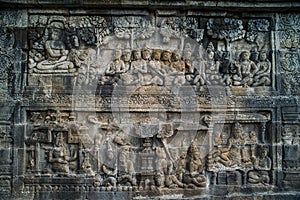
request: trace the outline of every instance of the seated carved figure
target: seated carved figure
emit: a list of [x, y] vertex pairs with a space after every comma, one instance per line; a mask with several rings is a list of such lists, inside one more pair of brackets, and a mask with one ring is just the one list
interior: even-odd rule
[[111, 62], [106, 70], [106, 75], [112, 75], [110, 76], [125, 72], [125, 65], [123, 60], [121, 60], [122, 51], [117, 49], [118, 50], [115, 50], [114, 54], [114, 58], [113, 62]]
[[131, 66], [131, 74], [135, 76], [135, 80], [133, 80], [132, 84], [139, 84], [143, 85], [144, 83], [144, 74], [148, 73], [147, 72], [147, 65], [146, 61], [142, 59], [141, 55], [141, 51], [137, 49], [133, 51], [133, 55], [134, 61], [132, 61]]
[[173, 164], [168, 162], [166, 159], [166, 155], [165, 150], [161, 147], [157, 147], [156, 150], [157, 159], [156, 163], [156, 167], [155, 182], [158, 189], [165, 187], [172, 188], [183, 187], [184, 185], [177, 177], [175, 172], [173, 168], [174, 168]]
[[248, 51], [244, 51], [242, 52], [241, 52], [239, 61], [234, 63], [235, 70], [234, 68], [235, 73], [233, 76], [233, 85], [236, 86], [246, 86], [244, 87], [252, 86], [253, 82], [253, 78], [257, 71], [257, 67], [255, 63], [254, 62], [250, 60], [250, 52]]
[[163, 69], [167, 72], [170, 70], [171, 61], [172, 57], [172, 51], [170, 50], [165, 50], [162, 52], [161, 59], [161, 65]]
[[185, 83], [185, 62], [181, 60], [181, 56], [178, 50], [175, 50], [172, 55], [172, 61], [170, 66], [169, 75], [172, 75], [169, 77], [173, 77], [170, 79], [173, 79], [173, 82], [176, 86], [177, 84], [181, 85]]
[[83, 173], [85, 173], [90, 176], [95, 176], [95, 172], [92, 170], [92, 166], [90, 162], [89, 156], [89, 152], [85, 152], [84, 155], [83, 164], [82, 162], [81, 169]]
[[228, 139], [227, 134], [226, 132], [222, 132], [218, 137], [216, 141], [217, 146], [215, 150], [213, 152], [213, 154], [212, 154], [215, 161], [215, 162], [223, 164], [224, 166], [228, 166], [230, 165], [229, 150], [230, 150], [227, 145], [227, 141]]
[[42, 72], [46, 73], [55, 72], [68, 72], [68, 71], [72, 72], [74, 71], [74, 67], [73, 63], [67, 60], [67, 59], [69, 52], [65, 47], [65, 44], [61, 41], [62, 31], [61, 29], [56, 27], [63, 27], [61, 26], [63, 25], [58, 22], [53, 22], [51, 26], [55, 26], [50, 30], [50, 39], [45, 42], [45, 46], [46, 56], [47, 59], [42, 61], [37, 64], [36, 69], [33, 70], [36, 72]]
[[131, 63], [131, 55], [132, 57], [131, 52], [131, 50], [129, 49], [125, 49], [123, 52], [122, 57], [123, 62], [124, 60], [125, 68], [125, 72], [126, 72], [130, 69]]
[[123, 184], [134, 186], [137, 186], [137, 181], [135, 176], [135, 172], [134, 165], [130, 158], [129, 157], [129, 149], [124, 147], [121, 152], [119, 158], [119, 169], [118, 175], [119, 175], [118, 179], [118, 183]]
[[168, 163], [166, 159], [166, 154], [163, 148], [159, 147], [157, 147], [156, 150], [156, 154], [157, 158], [156, 163], [156, 173], [155, 178], [157, 187], [161, 188], [165, 186], [165, 176], [168, 172]]
[[268, 151], [266, 146], [259, 146], [258, 151], [258, 155], [254, 164], [255, 169], [260, 170], [270, 170], [271, 168], [271, 160], [269, 156], [268, 155]]
[[208, 47], [207, 52], [207, 59], [205, 62], [205, 66], [206, 84], [209, 85], [213, 85], [218, 84], [221, 82], [222, 78], [219, 72], [219, 67], [220, 63], [219, 62], [215, 62], [214, 57], [214, 52], [212, 48], [213, 47]]
[[115, 84], [119, 79], [121, 74], [125, 72], [125, 65], [123, 60], [121, 60], [122, 52], [121, 50], [117, 49], [114, 52], [114, 60], [110, 63], [105, 71], [106, 78], [106, 82], [108, 83]]
[[248, 174], [248, 182], [252, 184], [265, 184], [263, 185], [269, 184], [270, 180], [269, 174], [268, 171], [269, 170], [271, 169], [271, 160], [269, 156], [268, 155], [268, 147], [264, 146], [258, 146], [258, 150], [257, 151], [258, 155], [254, 163], [254, 169], [255, 167], [256, 171], [250, 171]]
[[260, 54], [260, 58], [258, 64], [257, 63], [258, 70], [255, 75], [254, 77], [254, 81], [253, 86], [266, 86], [270, 85], [271, 81], [270, 79], [271, 65], [270, 61], [267, 58], [267, 53], [264, 51], [263, 50]]
[[111, 186], [116, 187], [117, 180], [116, 177], [117, 175], [115, 167], [116, 165], [114, 158], [115, 158], [114, 155], [113, 151], [110, 146], [109, 148], [108, 146], [106, 156], [106, 160], [105, 164], [102, 165], [103, 178], [102, 185], [107, 186]]
[[205, 187], [206, 185], [206, 179], [204, 175], [203, 174], [204, 166], [200, 158], [200, 154], [198, 148], [193, 141], [188, 151], [188, 154], [189, 158], [187, 162], [187, 172], [184, 174], [183, 179], [183, 183], [187, 184], [189, 188], [190, 187], [192, 188], [197, 187]]
[[192, 56], [192, 51], [190, 46], [188, 45], [184, 51], [183, 59], [185, 63], [185, 76], [187, 81], [191, 83], [192, 83], [193, 79], [194, 79], [194, 75], [195, 71], [194, 64]]
[[71, 48], [69, 56], [71, 62], [72, 61], [76, 67], [77, 68], [83, 68], [86, 70], [88, 69], [86, 68], [92, 67], [96, 68], [97, 67], [96, 52], [94, 49], [90, 48], [87, 49], [72, 49]]
[[214, 157], [216, 163], [220, 163], [226, 167], [244, 167], [251, 168], [253, 165], [252, 161], [249, 154], [248, 148], [245, 146], [247, 137], [245, 135], [246, 133], [242, 131], [242, 126], [238, 123], [236, 123], [232, 135], [228, 140], [228, 145], [227, 142], [222, 142], [221, 138], [224, 134], [221, 134], [217, 141], [218, 145], [213, 153], [213, 157]]
[[168, 166], [168, 172], [165, 176], [165, 185], [170, 188], [175, 188], [179, 187], [183, 188], [184, 186], [184, 185], [181, 180], [178, 179], [175, 172], [173, 168], [174, 167], [172, 163]]
[[142, 57], [145, 62], [146, 62], [147, 66], [147, 73], [145, 73], [143, 77], [144, 81], [143, 80], [143, 85], [151, 85], [152, 83], [152, 75], [150, 65], [151, 60], [152, 50], [147, 47], [146, 48], [142, 50]]
[[185, 173], [187, 164], [187, 156], [186, 152], [183, 152], [181, 156], [180, 156], [178, 160], [175, 161], [174, 166], [175, 168], [175, 172], [177, 176], [178, 180], [182, 182], [183, 178], [183, 174]]
[[234, 129], [232, 136], [229, 140], [229, 147], [231, 148], [230, 151], [233, 151], [233, 149], [235, 150], [233, 156], [230, 157], [235, 158], [239, 157], [238, 162], [234, 163], [237, 164], [239, 166], [251, 167], [252, 165], [251, 159], [250, 159], [248, 150], [245, 146], [247, 138], [246, 135], [248, 136], [248, 133], [244, 132], [240, 123], [236, 123]]
[[152, 81], [151, 79], [152, 84], [157, 85], [163, 85], [164, 83], [164, 79], [166, 72], [161, 66], [160, 57], [161, 59], [161, 50], [159, 49], [154, 49], [152, 55], [152, 59], [149, 63], [149, 69], [152, 75]]
[[71, 158], [69, 155], [68, 149], [66, 144], [65, 144], [63, 135], [60, 131], [60, 133], [58, 133], [56, 137], [55, 146], [49, 153], [49, 159], [48, 157], [49, 163], [52, 163], [52, 171], [58, 174], [63, 175], [67, 175], [69, 172], [69, 162], [74, 160], [78, 157], [77, 156], [75, 153]]

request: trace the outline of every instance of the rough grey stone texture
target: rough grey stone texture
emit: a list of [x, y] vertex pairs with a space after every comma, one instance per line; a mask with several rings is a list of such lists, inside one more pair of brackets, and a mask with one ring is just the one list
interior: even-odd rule
[[114, 1], [72, 0], [59, 1], [41, 0], [8, 1], [2, 0], [0, 10], [0, 199], [252, 199], [300, 199], [300, 129], [299, 125], [300, 43], [300, 24], [299, 3], [295, 1], [163, 1], [147, 0], [143, 1], [127, 0]]

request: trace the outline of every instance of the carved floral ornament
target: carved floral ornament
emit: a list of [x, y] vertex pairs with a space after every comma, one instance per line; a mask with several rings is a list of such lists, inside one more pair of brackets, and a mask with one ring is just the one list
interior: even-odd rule
[[289, 49], [294, 51], [300, 48], [300, 32], [299, 15], [290, 14], [288, 15], [279, 15], [278, 18], [278, 28], [280, 32], [279, 37], [280, 35], [280, 47], [284, 49]]

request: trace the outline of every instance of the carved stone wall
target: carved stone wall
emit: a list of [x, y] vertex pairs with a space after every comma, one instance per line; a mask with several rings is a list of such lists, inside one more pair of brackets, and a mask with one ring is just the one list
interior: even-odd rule
[[0, 22], [0, 104], [0, 197], [4, 199], [205, 199], [237, 198], [258, 199], [300, 199], [300, 129], [299, 125], [300, 47], [300, 24], [299, 3], [252, 1], [242, 3], [222, 1], [133, 1], [38, 1], [14, 1], [1, 5]]

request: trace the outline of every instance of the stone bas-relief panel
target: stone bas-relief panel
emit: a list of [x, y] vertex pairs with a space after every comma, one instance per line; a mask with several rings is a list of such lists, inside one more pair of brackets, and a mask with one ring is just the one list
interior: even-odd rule
[[[159, 17], [155, 25], [151, 18], [134, 16], [105, 18], [100, 16], [88, 17], [71, 17], [31, 15], [29, 19], [30, 30], [29, 35], [30, 48], [29, 57], [29, 85], [52, 85], [54, 80], [48, 80], [46, 74], [56, 74], [58, 82], [63, 82], [66, 76], [71, 75], [71, 81], [75, 86], [95, 89], [100, 86], [120, 84], [127, 85], [182, 85], [186, 84], [201, 88], [213, 85], [229, 88], [237, 93], [244, 95], [255, 89], [257, 93], [265, 93], [274, 90], [274, 64], [272, 64], [270, 24], [270, 19], [244, 20], [229, 18], [207, 18], [202, 19], [190, 17], [183, 18], [177, 17]], [[202, 28], [199, 23], [205, 20], [208, 22]]]
[[[26, 152], [23, 192], [35, 191], [39, 192], [52, 190], [56, 187], [61, 187], [60, 191], [109, 191], [113, 190], [124, 191], [133, 191], [145, 194], [150, 191], [157, 195], [162, 195], [171, 191], [175, 193], [185, 190], [189, 190], [196, 195], [200, 191], [204, 191], [208, 185], [223, 185], [227, 183], [233, 185], [271, 185], [272, 164], [269, 143], [264, 137], [267, 133], [266, 124], [270, 119], [268, 115], [262, 115], [244, 114], [235, 116], [235, 120], [229, 120], [234, 117], [229, 116], [224, 126], [213, 121], [210, 113], [203, 113], [203, 121], [197, 126], [193, 124], [185, 126], [177, 121], [175, 113], [167, 113], [167, 118], [156, 117], [150, 117], [145, 113], [137, 113], [132, 116], [134, 123], [128, 123], [126, 118], [119, 124], [112, 122], [112, 113], [96, 113], [92, 115], [87, 112], [75, 112], [52, 110], [38, 112], [33, 111], [28, 113], [28, 133], [25, 138]], [[85, 178], [89, 181], [86, 185], [76, 184], [69, 185], [68, 180]], [[55, 185], [49, 183], [45, 177], [53, 179]], [[31, 184], [32, 179], [37, 181], [39, 185]]]
[[0, 52], [1, 67], [0, 84], [1, 97], [0, 130], [0, 197], [34, 199], [140, 199], [183, 199], [204, 198], [208, 199], [237, 197], [270, 199], [290, 195], [298, 199], [300, 176], [298, 89], [299, 49], [299, 15], [267, 13], [253, 14], [198, 12], [169, 13], [161, 10], [131, 11], [123, 15], [103, 12], [70, 10], [68, 14], [58, 14], [63, 11], [41, 12], [43, 9], [18, 12], [5, 10], [1, 23]]

